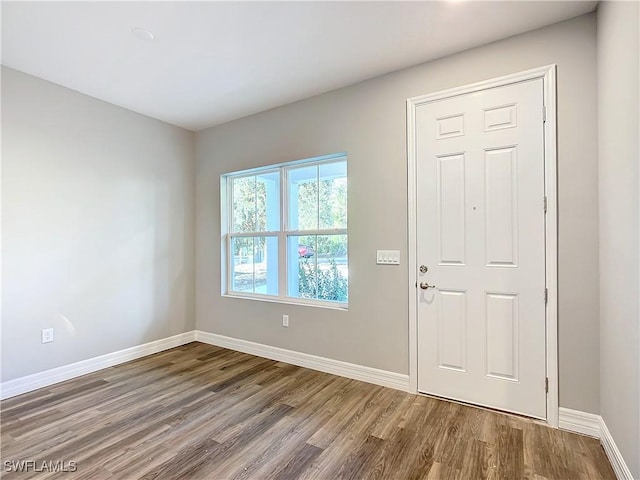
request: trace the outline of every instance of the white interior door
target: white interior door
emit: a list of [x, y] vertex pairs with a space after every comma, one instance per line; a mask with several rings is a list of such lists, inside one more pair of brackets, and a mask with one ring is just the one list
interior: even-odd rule
[[416, 256], [419, 268], [417, 293], [418, 391], [540, 418], [546, 418], [545, 363], [545, 236], [543, 79], [534, 79], [423, 104], [416, 107], [417, 217]]

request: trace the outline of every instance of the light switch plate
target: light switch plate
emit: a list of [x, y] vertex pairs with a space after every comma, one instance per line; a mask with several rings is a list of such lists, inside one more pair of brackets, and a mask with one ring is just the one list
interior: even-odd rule
[[400, 265], [400, 250], [377, 250], [377, 259], [376, 263], [380, 265]]

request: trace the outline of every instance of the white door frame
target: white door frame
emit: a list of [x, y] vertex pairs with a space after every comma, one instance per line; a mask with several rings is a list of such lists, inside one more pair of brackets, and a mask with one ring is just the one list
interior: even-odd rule
[[416, 394], [418, 390], [417, 313], [417, 224], [416, 202], [417, 196], [417, 154], [415, 128], [416, 128], [416, 107], [435, 101], [487, 89], [539, 78], [543, 79], [543, 98], [547, 120], [544, 125], [544, 162], [545, 192], [547, 204], [547, 213], [545, 219], [545, 229], [546, 287], [548, 291], [548, 300], [546, 306], [546, 374], [548, 381], [547, 408], [547, 424], [558, 428], [559, 420], [558, 375], [558, 333], [557, 326], [558, 314], [557, 266], [557, 165], [556, 108], [556, 65], [549, 65], [522, 72], [407, 99], [408, 218], [409, 252], [408, 258], [409, 266], [409, 389]]

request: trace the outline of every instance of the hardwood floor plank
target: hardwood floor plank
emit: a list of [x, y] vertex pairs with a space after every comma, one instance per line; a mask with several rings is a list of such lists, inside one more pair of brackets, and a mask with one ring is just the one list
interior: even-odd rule
[[395, 432], [398, 427], [398, 423], [402, 420], [414, 396], [405, 392], [393, 391], [392, 400], [384, 411], [379, 416], [371, 430], [371, 435], [377, 436], [378, 438], [387, 439]]
[[[214, 419], [223, 411], [260, 391], [255, 385], [245, 385], [210, 403], [198, 411], [184, 415], [182, 410], [179, 418], [167, 419], [168, 430], [137, 445], [133, 445], [123, 450], [120, 454], [105, 460], [105, 466], [113, 471], [123, 472], [123, 478], [131, 477], [136, 470], [136, 466], [142, 463], [147, 463], [147, 459], [153, 459], [157, 461], [164, 461], [175, 455], [175, 450], [186, 447], [193, 439], [211, 435], [211, 425], [207, 419]], [[170, 444], [170, 449], [164, 446]]]
[[487, 479], [491, 468], [490, 461], [490, 454], [488, 445], [480, 440], [475, 439], [471, 439], [468, 445], [468, 451], [462, 455], [464, 460], [460, 466], [462, 479], [472, 479], [483, 480]]
[[359, 382], [353, 381], [353, 388], [347, 391], [344, 397], [335, 397], [325, 404], [333, 413], [329, 418], [312, 437], [308, 443], [324, 449], [336, 441], [337, 437], [350, 433], [356, 422], [363, 421], [363, 417], [375, 421], [373, 417], [375, 414], [374, 404], [376, 396], [381, 393], [381, 387], [375, 387], [371, 388], [365, 387]]
[[523, 431], [503, 424], [500, 428], [500, 435], [498, 439], [498, 454], [497, 475], [495, 478], [505, 479], [524, 478], [524, 462], [523, 439]]
[[[615, 478], [615, 474], [611, 465], [607, 458], [603, 448], [599, 441], [593, 438], [580, 436], [577, 440], [579, 444], [585, 445], [581, 452], [581, 459], [587, 478]], [[574, 439], [572, 438], [566, 440], [569, 445], [573, 444]]]
[[560, 432], [554, 431], [544, 426], [536, 424], [530, 424], [525, 430], [525, 442], [527, 446], [525, 449], [525, 458], [532, 467], [533, 472], [538, 475], [549, 478], [566, 478], [569, 476], [577, 477], [580, 472], [570, 472], [566, 465], [566, 459], [563, 458], [565, 450], [560, 447], [559, 439], [562, 438]]
[[222, 478], [229, 478], [238, 464], [246, 463], [249, 456], [260, 442], [268, 442], [272, 430], [287, 414], [293, 408], [287, 405], [278, 405], [270, 411], [267, 416], [254, 423], [238, 436], [224, 443], [215, 453], [211, 458], [211, 462], [205, 465], [201, 465], [196, 469], [192, 469], [190, 473], [193, 478], [201, 479]]
[[307, 468], [323, 451], [323, 450], [315, 446], [305, 443], [291, 456], [292, 458], [282, 462], [281, 466], [272, 472], [267, 478], [286, 480], [293, 480], [299, 478], [300, 476]]
[[460, 480], [460, 472], [455, 469], [444, 464], [438, 463], [434, 463], [426, 476], [421, 477], [430, 480]]
[[228, 477], [237, 480], [249, 480], [257, 478], [265, 478], [282, 464], [282, 462], [288, 461], [292, 458], [283, 458], [281, 452], [292, 451], [296, 451], [302, 445], [306, 445], [304, 441], [310, 434], [300, 429], [297, 420], [289, 414], [271, 429], [268, 442], [262, 442], [256, 445], [247, 461], [234, 462], [235, 464], [231, 465], [232, 471]]
[[333, 478], [344, 480], [356, 480], [368, 477], [373, 469], [377, 454], [382, 447], [385, 440], [369, 435], [366, 439], [346, 460]]
[[408, 449], [404, 477], [409, 480], [416, 480], [424, 478], [427, 472], [430, 472], [434, 464], [435, 452], [435, 446], [438, 444], [437, 432], [435, 431], [429, 433], [413, 431], [412, 442]]
[[61, 403], [71, 399], [88, 395], [92, 392], [98, 390], [107, 384], [106, 380], [98, 379], [88, 384], [69, 389], [68, 391], [52, 395], [10, 408], [3, 410], [3, 421], [10, 422], [15, 419], [29, 416], [31, 414], [37, 414], [44, 409], [50, 409], [54, 408]]
[[[449, 479], [614, 480], [615, 475], [598, 440], [549, 428], [537, 421], [419, 395], [414, 395], [195, 342], [0, 402], [2, 461], [77, 461], [77, 471], [63, 474], [67, 480], [191, 479], [196, 480], [323, 480], [346, 479], [389, 480]], [[23, 472], [0, 471], [1, 479], [36, 480], [63, 478], [60, 473], [31, 471]]]
[[187, 478], [200, 468], [207, 461], [218, 454], [222, 450], [223, 446], [211, 439], [205, 439], [177, 452], [175, 456], [149, 471], [140, 478], [142, 480], [152, 480], [170, 478]]

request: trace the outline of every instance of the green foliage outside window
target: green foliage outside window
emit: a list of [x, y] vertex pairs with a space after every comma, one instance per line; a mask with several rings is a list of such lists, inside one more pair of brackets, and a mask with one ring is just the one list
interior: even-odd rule
[[319, 269], [315, 262], [311, 262], [307, 259], [299, 261], [299, 295], [303, 298], [316, 298], [322, 300], [345, 302], [348, 300], [348, 279], [343, 276], [340, 272], [335, 261], [330, 259], [328, 269]]

